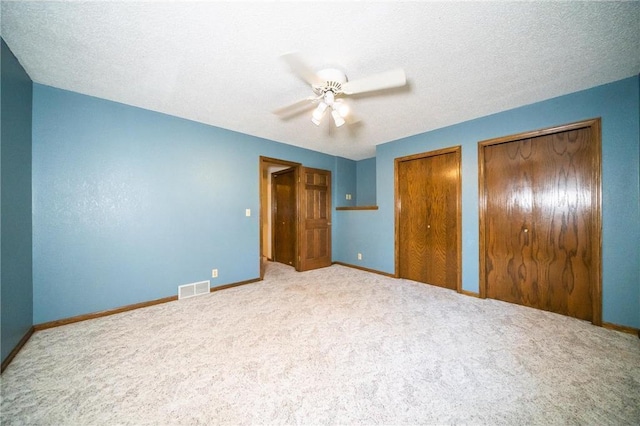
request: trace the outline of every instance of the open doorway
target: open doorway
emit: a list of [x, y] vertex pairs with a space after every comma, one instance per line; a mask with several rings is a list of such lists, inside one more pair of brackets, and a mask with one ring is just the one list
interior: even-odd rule
[[[260, 264], [261, 278], [263, 278], [266, 262], [274, 260], [273, 234], [274, 226], [273, 219], [274, 199], [272, 180], [272, 174], [288, 169], [295, 169], [294, 174], [297, 175], [297, 170], [301, 164], [294, 162], [266, 157], [260, 156]], [[291, 211], [292, 215], [291, 219], [297, 224], [297, 205]]]
[[292, 167], [271, 173], [271, 230], [272, 235], [271, 242], [270, 260], [292, 266], [296, 264], [296, 255], [298, 227], [298, 221], [297, 208], [298, 204], [297, 195], [297, 169]]
[[274, 221], [277, 216], [274, 212], [275, 194], [273, 182], [275, 176], [283, 175], [279, 171], [290, 170], [293, 178], [289, 183], [292, 197], [283, 199], [285, 203], [294, 203], [296, 206], [289, 206], [290, 211], [285, 221], [295, 225], [289, 231], [295, 230], [294, 235], [282, 235], [284, 239], [290, 238], [294, 254], [292, 264], [288, 261], [282, 262], [293, 265], [298, 272], [330, 266], [332, 262], [331, 243], [331, 171], [306, 167], [298, 163], [260, 156], [260, 274], [263, 279], [267, 261], [273, 260], [282, 261], [273, 257], [277, 254], [274, 248]]

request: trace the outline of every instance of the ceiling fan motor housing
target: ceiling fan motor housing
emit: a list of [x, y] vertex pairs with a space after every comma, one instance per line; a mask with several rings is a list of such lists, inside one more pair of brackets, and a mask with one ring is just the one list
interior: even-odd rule
[[325, 92], [330, 91], [336, 94], [342, 93], [342, 85], [348, 81], [345, 73], [337, 69], [333, 68], [324, 69], [317, 72], [317, 75], [324, 81], [324, 85], [313, 85], [312, 87], [314, 91], [317, 95], [321, 95]]

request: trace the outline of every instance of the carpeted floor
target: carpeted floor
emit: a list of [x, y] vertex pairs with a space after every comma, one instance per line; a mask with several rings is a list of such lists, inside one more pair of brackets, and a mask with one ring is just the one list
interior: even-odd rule
[[563, 316], [491, 300], [481, 300], [423, 284], [393, 279], [341, 266], [300, 273], [287, 266], [271, 263], [262, 282], [103, 318], [37, 332], [2, 375], [1, 424], [104, 425], [127, 424], [477, 424], [638, 424], [640, 420], [640, 339]]

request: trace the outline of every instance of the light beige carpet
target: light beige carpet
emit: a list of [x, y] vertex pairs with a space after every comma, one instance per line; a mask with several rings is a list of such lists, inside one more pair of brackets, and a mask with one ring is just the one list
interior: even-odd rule
[[486, 424], [638, 424], [640, 420], [640, 338], [602, 328], [575, 319], [496, 301], [477, 299], [427, 285], [385, 277], [337, 265], [300, 274], [287, 266], [271, 263], [262, 282], [36, 333], [2, 375], [1, 424], [109, 425], [122, 424]]

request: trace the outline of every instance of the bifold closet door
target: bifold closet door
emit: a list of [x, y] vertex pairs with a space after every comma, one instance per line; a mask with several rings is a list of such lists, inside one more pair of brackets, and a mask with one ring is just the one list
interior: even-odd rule
[[460, 283], [460, 172], [460, 149], [458, 147], [396, 159], [396, 270], [399, 277], [447, 288], [458, 290]]
[[485, 142], [480, 145], [481, 191], [481, 295], [491, 298], [533, 307], [599, 323], [601, 314], [600, 267], [600, 163], [599, 120], [594, 120], [591, 125], [571, 125], [513, 140]]

